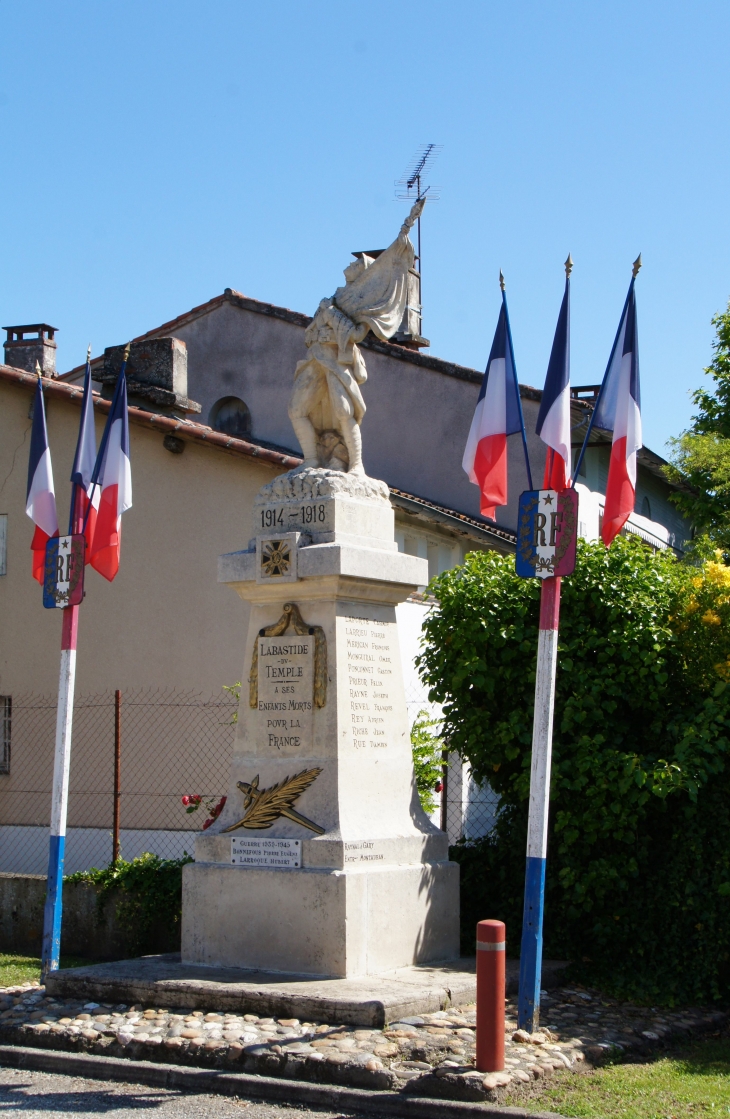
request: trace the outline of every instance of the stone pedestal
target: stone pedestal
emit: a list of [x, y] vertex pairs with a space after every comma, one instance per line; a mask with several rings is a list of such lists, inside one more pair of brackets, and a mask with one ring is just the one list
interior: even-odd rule
[[458, 957], [459, 923], [458, 866], [448, 861], [448, 839], [422, 812], [415, 786], [394, 606], [428, 578], [426, 561], [397, 552], [387, 488], [380, 481], [314, 468], [281, 476], [261, 491], [254, 510], [254, 538], [246, 551], [220, 557], [218, 580], [230, 584], [251, 607], [231, 782], [223, 815], [196, 843], [195, 863], [185, 867], [183, 882], [182, 958], [184, 962], [322, 976], [351, 977]]

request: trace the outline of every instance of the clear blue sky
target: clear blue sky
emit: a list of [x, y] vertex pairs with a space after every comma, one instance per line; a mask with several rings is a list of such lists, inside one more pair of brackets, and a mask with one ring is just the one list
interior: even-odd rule
[[379, 0], [357, 3], [168, 0], [5, 0], [1, 8], [2, 230], [0, 285], [1, 323], [48, 321], [59, 328], [59, 365], [64, 370], [82, 361], [89, 339], [95, 352], [157, 325], [233, 286], [248, 295], [310, 313], [339, 283], [351, 249], [385, 246], [396, 233], [406, 207], [393, 201], [393, 183], [422, 141], [445, 145], [432, 176], [443, 196], [424, 216], [424, 329], [435, 355], [483, 368], [499, 309], [498, 268], [505, 271], [520, 380], [542, 385], [560, 301], [567, 250], [574, 256], [572, 383], [595, 383], [604, 369], [636, 254], [644, 253], [638, 295], [645, 442], [658, 450], [689, 421], [690, 396], [711, 356], [711, 317], [730, 297], [729, 6], [727, 0], [516, 3]]

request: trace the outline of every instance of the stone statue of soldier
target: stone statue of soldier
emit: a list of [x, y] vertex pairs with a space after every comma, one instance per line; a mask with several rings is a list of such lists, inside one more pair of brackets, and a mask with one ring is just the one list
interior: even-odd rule
[[394, 242], [376, 258], [363, 254], [344, 270], [346, 284], [338, 288], [333, 296], [322, 300], [304, 336], [309, 356], [297, 364], [294, 376], [294, 387], [288, 410], [290, 418], [304, 455], [303, 469], [315, 467], [342, 470], [355, 475], [364, 475], [360, 425], [366, 409], [360, 387], [368, 376], [359, 346], [370, 329], [377, 338], [387, 342], [398, 330], [406, 307], [408, 288], [408, 273], [415, 260], [415, 251], [408, 234], [424, 207], [425, 198], [415, 203]]

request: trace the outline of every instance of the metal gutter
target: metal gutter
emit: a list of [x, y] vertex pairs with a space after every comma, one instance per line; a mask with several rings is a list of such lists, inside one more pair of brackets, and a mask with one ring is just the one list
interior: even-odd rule
[[516, 546], [516, 534], [506, 529], [490, 526], [469, 516], [406, 493], [390, 486], [391, 501], [394, 506], [422, 521], [441, 524], [459, 534], [488, 543], [496, 550], [504, 554], [514, 553]]

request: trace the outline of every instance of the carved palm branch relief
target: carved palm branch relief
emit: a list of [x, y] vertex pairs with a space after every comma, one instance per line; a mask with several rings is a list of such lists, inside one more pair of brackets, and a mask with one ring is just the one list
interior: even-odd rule
[[277, 784], [260, 791], [258, 774], [251, 783], [240, 781], [236, 784], [244, 794], [244, 816], [236, 823], [224, 829], [226, 833], [242, 827], [249, 829], [268, 829], [282, 816], [309, 829], [322, 836], [326, 830], [293, 809], [293, 804], [314, 781], [322, 771], [320, 767], [302, 771], [291, 778], [287, 777]]
[[282, 636], [291, 627], [298, 636], [313, 635], [315, 639], [313, 699], [315, 707], [322, 708], [326, 703], [327, 681], [327, 652], [325, 632], [321, 626], [310, 626], [305, 623], [297, 604], [287, 603], [280, 619], [272, 625], [261, 629], [254, 642], [249, 680], [249, 706], [253, 709], [258, 708], [258, 638], [268, 636]]

